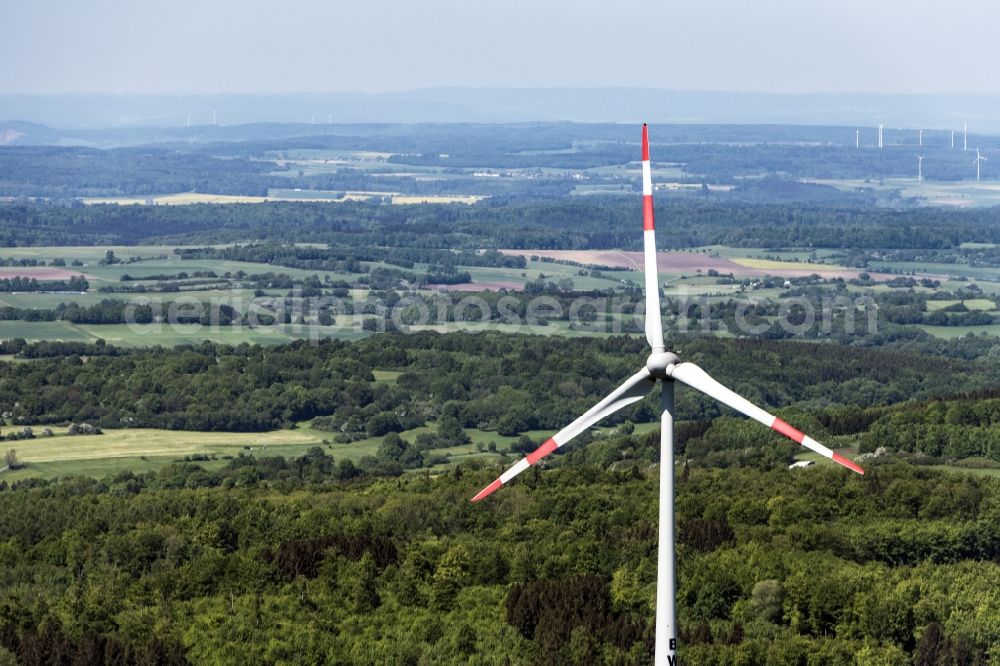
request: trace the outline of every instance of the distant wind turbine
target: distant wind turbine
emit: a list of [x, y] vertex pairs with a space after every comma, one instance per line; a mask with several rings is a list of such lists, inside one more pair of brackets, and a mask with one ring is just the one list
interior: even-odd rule
[[860, 130], [856, 130], [856, 148], [860, 148]]
[[963, 150], [967, 151], [968, 150], [967, 141], [967, 120], [964, 124], [963, 131]]
[[884, 124], [879, 124], [878, 129], [878, 146], [881, 150], [883, 147], [883, 138]]
[[951, 129], [951, 148], [954, 148], [955, 144], [955, 131]]
[[923, 130], [921, 129], [917, 132], [919, 132], [918, 137], [919, 146], [923, 147], [923, 141], [922, 143], [923, 135]]
[[191, 113], [187, 114], [187, 127], [190, 127], [191, 125]]
[[924, 156], [917, 156], [918, 162], [918, 184], [922, 182], [922, 161], [924, 158]]
[[981, 181], [980, 180], [980, 167], [982, 161], [988, 161], [986, 157], [982, 156], [978, 148], [976, 148], [976, 158], [974, 162], [976, 166], [977, 172], [977, 182]]
[[213, 126], [217, 125], [217, 111], [215, 110], [213, 110]]

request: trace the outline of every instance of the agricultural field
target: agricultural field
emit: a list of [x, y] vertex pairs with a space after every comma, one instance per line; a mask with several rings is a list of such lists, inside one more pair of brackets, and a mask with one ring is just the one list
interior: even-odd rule
[[988, 299], [978, 298], [980, 299], [948, 300], [929, 300], [927, 303], [927, 310], [932, 311], [942, 309], [958, 305], [963, 305], [970, 310], [985, 311], [991, 311], [996, 309], [996, 303]]
[[85, 197], [80, 200], [86, 205], [173, 205], [216, 204], [259, 203], [267, 201], [267, 197], [260, 197], [241, 195], [206, 194], [193, 192], [186, 192], [136, 197]]
[[937, 326], [925, 324], [917, 324], [918, 328], [936, 337], [943, 339], [948, 340], [970, 336], [989, 336], [993, 337], [1000, 336], [1000, 325], [995, 324], [991, 325], [959, 326]]
[[974, 280], [982, 280], [995, 282], [1000, 281], [1000, 266], [970, 266], [962, 264], [958, 264], [923, 262], [918, 263], [904, 262], [880, 261], [876, 260], [869, 263], [869, 268], [873, 271], [890, 271], [900, 274], [907, 274], [919, 272], [923, 274], [955, 279]]
[[[856, 278], [862, 271], [832, 264], [816, 264], [799, 261], [777, 261], [740, 256], [726, 257], [716, 253], [699, 252], [661, 251], [658, 255], [658, 265], [661, 276], [672, 277], [699, 275], [714, 271], [721, 275], [733, 275], [737, 277], [800, 277], [815, 274], [825, 278], [841, 277], [847, 279]], [[504, 253], [525, 257], [538, 256], [560, 261], [574, 262], [586, 266], [604, 266], [620, 269], [637, 269], [642, 266], [643, 256], [641, 252], [605, 250], [522, 250], [504, 249]], [[886, 279], [893, 276], [875, 273], [875, 279]]]
[[[924, 180], [921, 184], [914, 178], [888, 178], [878, 181], [854, 179], [810, 179], [805, 181], [834, 187], [846, 191], [855, 191], [869, 188], [881, 191], [898, 191], [902, 197], [917, 199], [924, 205], [966, 208], [1000, 206], [1000, 185], [995, 182], [968, 180], [952, 182], [937, 182]], [[974, 168], [970, 172], [970, 176], [975, 177]]]
[[[366, 438], [346, 444], [332, 443], [332, 433], [310, 428], [307, 422], [296, 428], [260, 433], [201, 432], [151, 429], [112, 429], [98, 435], [67, 435], [67, 427], [51, 427], [54, 436], [20, 440], [9, 444], [24, 467], [16, 470], [0, 471], [0, 481], [12, 482], [27, 478], [54, 478], [71, 475], [80, 475], [100, 478], [126, 470], [137, 472], [156, 470], [168, 464], [196, 457], [198, 464], [217, 469], [233, 458], [243, 455], [297, 457], [318, 446], [335, 459], [347, 459], [357, 462], [365, 456], [375, 456], [382, 441], [381, 437]], [[485, 449], [491, 441], [503, 452], [518, 438], [474, 429], [467, 429], [471, 443], [429, 450], [430, 455], [448, 456], [444, 468], [472, 458], [500, 458], [500, 454], [490, 453]], [[432, 432], [433, 428], [421, 427], [399, 433], [411, 442], [418, 434]], [[525, 434], [541, 442], [552, 433], [545, 431], [530, 431]], [[640, 424], [647, 429], [651, 424]]]
[[178, 193], [137, 197], [88, 197], [80, 200], [86, 205], [164, 205], [225, 204], [251, 204], [273, 202], [340, 203], [388, 199], [395, 205], [438, 204], [456, 203], [472, 205], [488, 197], [484, 195], [464, 194], [413, 195], [387, 191], [348, 191], [340, 192], [316, 190], [292, 190], [276, 188], [269, 190], [268, 196], [257, 196], [189, 193]]
[[[254, 289], [229, 286], [223, 275], [280, 273], [298, 281], [312, 278], [350, 284], [349, 297], [363, 301], [371, 292], [360, 282], [367, 274], [306, 269], [270, 264], [218, 259], [183, 259], [174, 252], [191, 246], [93, 246], [8, 249], [0, 253], [12, 259], [62, 260], [74, 267], [3, 267], [0, 273], [36, 275], [52, 270], [86, 275], [92, 287], [85, 293], [29, 292], [0, 294], [0, 308], [51, 309], [71, 302], [82, 307], [95, 307], [110, 299], [140, 304], [177, 302], [226, 304], [244, 316], [252, 309], [267, 308], [292, 293], [288, 288]], [[835, 251], [771, 251], [760, 248], [735, 248], [717, 245], [686, 251], [660, 252], [661, 283], [665, 296], [679, 298], [703, 298], [721, 305], [733, 299], [762, 304], [779, 302], [787, 290], [780, 282], [802, 276], [855, 279], [862, 271], [837, 264]], [[361, 314], [336, 314], [328, 325], [308, 328], [291, 324], [223, 326], [149, 323], [140, 325], [72, 323], [68, 321], [0, 321], [0, 337], [23, 338], [27, 340], [104, 341], [128, 347], [163, 345], [208, 341], [226, 343], [279, 344], [303, 337], [353, 339], [367, 336]], [[577, 291], [619, 291], [640, 286], [639, 253], [618, 251], [506, 250], [528, 260], [523, 268], [458, 267], [468, 272], [472, 282], [446, 285], [428, 284], [420, 293], [429, 299], [434, 292], [522, 291], [530, 281]], [[867, 272], [876, 282], [907, 274], [942, 279], [945, 271], [977, 274], [982, 294], [1000, 294], [1000, 267], [875, 261]], [[412, 326], [411, 330], [440, 332], [497, 330], [524, 331], [523, 327], [500, 323], [448, 322]], [[610, 334], [601, 328], [571, 326], [566, 321], [554, 320], [530, 330], [534, 334], [568, 336]], [[995, 308], [990, 298], [928, 299], [927, 312], [942, 310], [963, 301], [970, 311], [994, 312]], [[181, 273], [214, 273], [219, 279], [201, 278], [177, 291], [158, 292], [156, 279]], [[954, 338], [969, 332], [993, 332], [979, 322], [973, 326], [921, 325], [922, 330], [940, 338]], [[855, 294], [888, 295], [894, 290], [880, 281], [854, 288]], [[144, 285], [145, 293], [102, 293], [101, 288], [119, 288], [123, 285]], [[966, 281], [946, 279], [940, 288], [957, 291], [967, 288]], [[387, 262], [365, 262], [366, 269], [398, 269]], [[919, 293], [934, 295], [936, 288], [919, 285], [910, 288]], [[720, 284], [720, 276], [732, 274], [741, 282]], [[779, 281], [754, 284], [754, 279], [768, 276]], [[428, 271], [429, 265], [416, 263], [411, 270]], [[106, 263], [109, 250], [121, 263]], [[714, 333], [726, 336], [726, 329], [720, 326]], [[596, 272], [585, 265], [605, 266]]]

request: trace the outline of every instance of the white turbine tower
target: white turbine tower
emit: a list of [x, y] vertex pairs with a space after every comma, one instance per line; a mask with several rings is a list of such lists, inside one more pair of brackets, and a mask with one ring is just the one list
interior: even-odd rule
[[217, 125], [217, 111], [215, 110], [213, 110], [213, 120], [212, 122], [213, 126]]
[[963, 131], [963, 150], [966, 151], [968, 150], [967, 141], [967, 121], [964, 122]]
[[976, 148], [976, 158], [974, 162], [976, 166], [977, 172], [977, 182], [981, 181], [980, 180], [980, 170], [981, 162], [988, 161], [986, 157], [982, 156], [978, 148]]
[[884, 124], [879, 124], [878, 129], [878, 146], [881, 150], [883, 147], [883, 138]]
[[651, 348], [645, 366], [604, 399], [516, 463], [474, 497], [473, 502], [479, 502], [602, 419], [640, 400], [649, 393], [658, 381], [662, 383], [661, 403], [662, 407], [659, 476], [659, 518], [656, 599], [655, 666], [676, 665], [675, 562], [674, 541], [674, 389], [676, 380], [713, 398], [819, 454], [860, 474], [865, 473], [859, 466], [752, 403], [716, 381], [697, 365], [682, 361], [675, 353], [666, 350], [660, 313], [651, 175], [647, 126], [643, 124], [642, 146], [644, 256], [646, 313], [645, 320], [645, 336]]
[[918, 142], [919, 146], [923, 147], [923, 130], [921, 129], [919, 130], [918, 131]]
[[918, 184], [922, 182], [922, 161], [924, 158], [924, 156], [917, 156], [918, 162]]
[[954, 144], [955, 132], [954, 130], [951, 130], [951, 148], [954, 148], [955, 142]]
[[856, 148], [860, 148], [860, 130], [856, 130]]

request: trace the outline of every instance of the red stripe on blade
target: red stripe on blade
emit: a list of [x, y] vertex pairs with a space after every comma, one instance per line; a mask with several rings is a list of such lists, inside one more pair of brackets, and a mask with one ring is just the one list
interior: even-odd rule
[[559, 447], [553, 438], [549, 438], [534, 451], [530, 453], [525, 457], [529, 464], [534, 465], [537, 461], [555, 451]]
[[647, 161], [650, 159], [649, 154], [648, 131], [647, 125], [644, 122], [642, 132], [642, 160]]
[[859, 474], [864, 475], [864, 470], [854, 462], [836, 453], [833, 453], [832, 458], [834, 461], [851, 470]]
[[779, 418], [775, 418], [774, 422], [772, 423], [771, 428], [796, 442], [801, 444], [805, 436], [802, 432], [793, 427]]
[[479, 492], [476, 496], [472, 498], [471, 502], [477, 502], [483, 499], [502, 487], [502, 483], [500, 479], [496, 479], [494, 482]]
[[653, 200], [651, 195], [645, 195], [643, 198], [643, 227], [644, 231], [650, 231], [655, 229], [653, 207]]

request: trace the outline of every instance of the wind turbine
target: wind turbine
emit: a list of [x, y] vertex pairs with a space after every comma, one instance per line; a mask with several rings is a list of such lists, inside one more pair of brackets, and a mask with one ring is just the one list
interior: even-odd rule
[[856, 130], [856, 148], [860, 148], [860, 130]]
[[988, 161], [986, 157], [982, 156], [978, 148], [976, 148], [976, 154], [977, 156], [974, 162], [976, 166], [977, 170], [977, 182], [981, 181], [980, 180], [980, 166], [982, 161]]
[[967, 121], [964, 122], [963, 131], [963, 150], [966, 151], [968, 150], [967, 141]]
[[922, 182], [922, 161], [924, 158], [924, 156], [917, 156], [918, 162], [918, 184]]
[[883, 138], [884, 124], [879, 124], [878, 129], [878, 146], [881, 150], [883, 147]]
[[498, 478], [472, 498], [473, 503], [482, 500], [604, 418], [640, 400], [651, 391], [657, 381], [662, 382], [661, 404], [662, 408], [659, 477], [659, 511], [656, 610], [655, 666], [676, 665], [675, 565], [674, 538], [674, 390], [676, 380], [700, 391], [817, 453], [863, 475], [862, 468], [722, 385], [695, 364], [681, 361], [675, 353], [666, 350], [660, 312], [648, 130], [644, 123], [642, 131], [643, 213], [645, 292], [646, 307], [645, 334], [652, 351], [642, 368], [608, 396], [512, 466]]

